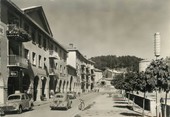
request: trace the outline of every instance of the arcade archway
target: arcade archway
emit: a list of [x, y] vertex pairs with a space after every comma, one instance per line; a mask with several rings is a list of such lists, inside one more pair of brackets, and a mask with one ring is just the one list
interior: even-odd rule
[[39, 78], [38, 76], [35, 76], [34, 81], [34, 95], [33, 98], [35, 102], [37, 98], [37, 90], [38, 86]]

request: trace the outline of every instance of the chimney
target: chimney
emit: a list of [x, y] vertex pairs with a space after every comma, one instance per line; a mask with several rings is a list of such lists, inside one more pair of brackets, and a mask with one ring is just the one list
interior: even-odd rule
[[70, 48], [73, 48], [73, 44], [71, 42], [69, 45]]

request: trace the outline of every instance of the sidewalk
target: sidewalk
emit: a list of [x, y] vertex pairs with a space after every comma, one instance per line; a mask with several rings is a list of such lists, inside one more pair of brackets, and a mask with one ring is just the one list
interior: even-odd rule
[[75, 116], [76, 117], [114, 117], [112, 116], [117, 117], [141, 117], [141, 114], [133, 111], [133, 110], [128, 109], [127, 106], [128, 103], [121, 97], [116, 94], [115, 93], [112, 98], [112, 95], [110, 98], [108, 94], [103, 94], [96, 98], [95, 102], [91, 104], [87, 107], [86, 108], [85, 110]]

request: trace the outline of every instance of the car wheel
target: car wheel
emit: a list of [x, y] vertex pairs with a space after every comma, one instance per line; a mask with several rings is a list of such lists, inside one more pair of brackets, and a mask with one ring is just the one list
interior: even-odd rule
[[22, 107], [20, 106], [19, 105], [18, 114], [21, 114], [22, 112]]
[[32, 110], [33, 108], [33, 104], [32, 102], [29, 108], [29, 110]]
[[70, 106], [69, 108], [71, 108], [71, 103]]
[[68, 105], [67, 103], [66, 110], [68, 110]]

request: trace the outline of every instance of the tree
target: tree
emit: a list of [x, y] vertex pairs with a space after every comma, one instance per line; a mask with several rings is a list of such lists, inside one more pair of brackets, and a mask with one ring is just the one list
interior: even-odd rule
[[104, 70], [106, 67], [111, 69], [124, 68], [128, 69], [128, 71], [138, 71], [139, 67], [139, 61], [143, 60], [142, 59], [134, 56], [120, 56], [118, 57], [114, 55], [109, 55], [105, 56], [101, 56], [93, 57], [90, 59], [95, 62], [95, 67], [99, 69]]
[[[148, 66], [146, 70], [147, 78], [149, 84], [152, 84], [153, 88], [152, 86], [151, 88], [156, 90], [156, 93], [158, 88], [159, 91], [164, 90], [166, 92], [165, 99], [165, 104], [164, 113], [165, 117], [166, 117], [167, 101], [167, 94], [169, 93], [170, 87], [169, 89], [170, 85], [169, 87], [170, 83], [169, 84], [170, 79], [170, 75], [169, 66], [168, 66], [166, 61], [162, 58], [162, 59], [153, 60], [149, 66]], [[157, 110], [157, 117], [158, 115], [158, 108]]]

